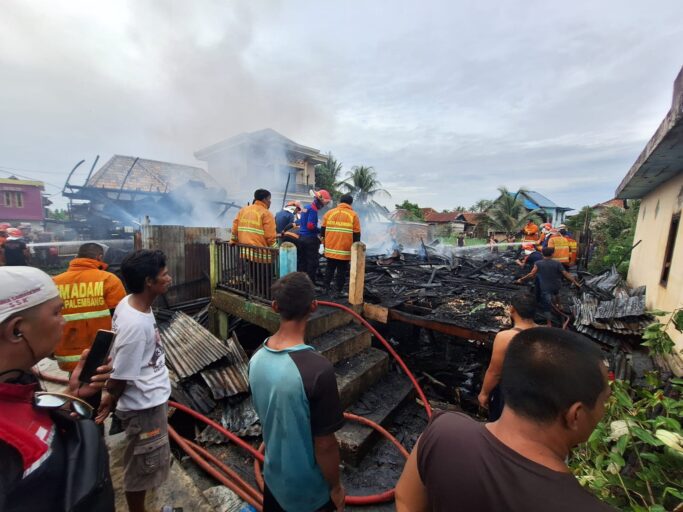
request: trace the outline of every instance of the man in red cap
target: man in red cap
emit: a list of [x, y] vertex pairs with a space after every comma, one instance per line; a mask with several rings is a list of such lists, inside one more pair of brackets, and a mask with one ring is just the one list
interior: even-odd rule
[[302, 210], [300, 220], [299, 243], [297, 256], [301, 264], [302, 270], [307, 273], [312, 282], [315, 284], [315, 279], [318, 269], [320, 256], [319, 251], [321, 245], [319, 224], [319, 216], [318, 212], [331, 202], [331, 196], [327, 190], [320, 190], [311, 192], [314, 198], [313, 202]]
[[28, 247], [23, 238], [23, 233], [18, 228], [8, 228], [7, 231], [8, 237], [4, 245], [5, 266], [24, 266], [28, 265], [30, 255]]

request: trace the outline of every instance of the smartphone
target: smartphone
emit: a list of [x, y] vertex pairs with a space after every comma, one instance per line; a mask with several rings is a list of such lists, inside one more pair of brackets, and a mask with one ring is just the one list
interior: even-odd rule
[[104, 330], [98, 330], [87, 357], [79, 377], [79, 381], [85, 383], [90, 383], [91, 379], [96, 373], [97, 368], [105, 362], [111, 350], [115, 336], [114, 331]]

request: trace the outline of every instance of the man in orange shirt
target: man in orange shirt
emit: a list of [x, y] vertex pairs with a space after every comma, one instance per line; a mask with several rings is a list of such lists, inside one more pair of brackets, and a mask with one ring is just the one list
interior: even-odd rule
[[327, 268], [325, 276], [325, 287], [328, 291], [333, 278], [336, 272], [336, 294], [344, 295], [343, 289], [351, 257], [351, 247], [353, 243], [360, 240], [361, 231], [359, 218], [357, 214], [352, 208], [353, 198], [349, 193], [341, 196], [339, 205], [325, 214], [322, 223], [321, 234], [324, 239], [324, 255], [327, 260]]
[[523, 229], [524, 236], [523, 239], [524, 242], [531, 242], [535, 243], [539, 241], [539, 227], [530, 219], [526, 225]]
[[106, 270], [107, 264], [103, 262], [104, 248], [97, 243], [86, 243], [80, 246], [76, 259], [71, 260], [67, 271], [53, 278], [64, 304], [62, 311], [65, 323], [62, 339], [55, 350], [55, 355], [60, 368], [71, 373], [75, 367], [83, 350], [90, 347], [98, 330], [112, 330], [111, 313], [126, 294], [121, 279]]

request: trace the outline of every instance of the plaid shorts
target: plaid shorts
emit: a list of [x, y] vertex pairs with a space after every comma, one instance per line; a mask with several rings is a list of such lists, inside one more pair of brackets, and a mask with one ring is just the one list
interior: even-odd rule
[[170, 448], [168, 434], [168, 405], [165, 403], [152, 408], [136, 411], [116, 411], [116, 416], [121, 420], [128, 442], [123, 456], [124, 470], [124, 491], [129, 492], [145, 491], [159, 486], [167, 479], [170, 467]]

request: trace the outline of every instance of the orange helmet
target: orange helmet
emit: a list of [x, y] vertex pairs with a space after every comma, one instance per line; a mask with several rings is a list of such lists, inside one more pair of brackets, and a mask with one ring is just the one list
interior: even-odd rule
[[524, 250], [528, 250], [531, 251], [535, 250], [535, 245], [532, 243], [525, 243], [520, 247]]
[[314, 196], [319, 200], [326, 203], [331, 201], [332, 199], [331, 195], [330, 194], [327, 190], [322, 189], [314, 193]]
[[8, 236], [11, 237], [17, 238], [21, 238], [23, 235], [22, 231], [16, 228], [8, 228], [7, 231]]
[[542, 229], [548, 231], [550, 231], [552, 228], [552, 224], [548, 223], [546, 223], [542, 225]]

